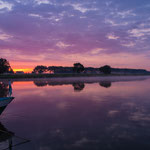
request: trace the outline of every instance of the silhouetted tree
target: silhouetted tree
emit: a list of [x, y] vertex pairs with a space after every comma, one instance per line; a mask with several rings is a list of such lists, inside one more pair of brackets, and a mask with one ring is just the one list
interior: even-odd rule
[[104, 73], [105, 74], [111, 74], [111, 67], [107, 65], [104, 66], [99, 68], [100, 72]]
[[111, 82], [109, 81], [100, 81], [99, 85], [103, 87], [107, 88], [111, 87]]
[[75, 63], [73, 68], [73, 72], [78, 73], [79, 73], [83, 72], [85, 68], [84, 67], [81, 63]]
[[10, 68], [8, 73], [10, 73], [14, 74], [14, 72], [12, 68]]
[[52, 72], [55, 73], [72, 73], [73, 71], [73, 67], [69, 67], [57, 66], [49, 66], [48, 69], [52, 74]]
[[83, 90], [85, 86], [85, 84], [83, 83], [74, 83], [72, 84], [74, 88], [75, 89], [73, 90], [78, 92]]
[[12, 72], [10, 73], [13, 73], [13, 71], [9, 63], [6, 59], [2, 58], [0, 58], [0, 74]]
[[43, 65], [39, 66], [36, 66], [33, 71], [32, 73], [40, 73], [40, 74], [47, 71], [49, 69], [45, 66], [41, 66]]

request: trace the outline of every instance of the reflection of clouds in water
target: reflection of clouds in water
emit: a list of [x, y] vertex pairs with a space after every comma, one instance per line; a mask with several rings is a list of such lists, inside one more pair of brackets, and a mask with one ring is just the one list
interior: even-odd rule
[[[117, 122], [119, 123], [114, 123], [110, 125], [112, 126], [107, 127], [107, 128], [105, 132], [110, 134], [111, 138], [111, 139], [113, 142], [117, 142], [119, 144], [118, 142], [124, 140], [125, 144], [126, 142], [128, 143], [129, 141], [129, 143], [133, 141], [137, 142], [138, 143], [136, 140], [137, 137], [137, 141], [139, 136], [144, 136], [141, 134], [137, 133], [139, 129], [139, 127], [138, 129], [135, 125], [131, 125], [129, 122], [129, 124], [121, 123]], [[134, 143], [133, 146], [131, 143], [129, 147], [128, 147], [130, 150], [131, 146], [130, 148], [131, 144], [133, 147]], [[123, 145], [125, 146], [124, 143]], [[138, 146], [137, 147], [138, 149]]]
[[150, 120], [150, 115], [149, 113], [150, 111], [148, 106], [150, 105], [145, 103], [147, 103], [146, 100], [147, 96], [144, 101], [146, 102], [142, 103], [140, 102], [142, 101], [134, 101], [130, 102], [122, 103], [121, 107], [123, 108], [121, 109], [127, 112], [128, 112], [129, 118], [129, 120], [135, 121], [142, 125], [142, 126], [144, 125], [143, 122], [149, 122]]
[[[146, 122], [150, 109], [148, 108], [149, 102], [148, 100], [150, 87], [145, 85], [146, 90], [140, 90], [146, 82], [142, 81], [140, 82], [114, 83], [112, 88], [107, 89], [100, 87], [98, 83], [90, 84], [86, 84], [84, 91], [79, 93], [73, 92], [73, 88], [71, 84], [67, 84], [66, 86], [49, 86], [37, 88], [34, 85], [33, 89], [26, 89], [26, 94], [23, 96], [16, 99], [16, 103], [12, 107], [12, 116], [14, 112], [27, 117], [26, 122], [21, 118], [14, 120], [13, 117], [9, 117], [7, 126], [17, 126], [19, 121], [21, 127], [27, 127], [26, 131], [20, 131], [20, 127], [16, 129], [24, 135], [28, 137], [30, 136], [34, 143], [38, 144], [37, 149], [40, 148], [46, 149], [47, 148], [56, 150], [61, 149], [94, 149], [92, 150], [101, 149], [113, 150], [117, 148], [123, 150], [144, 149], [142, 147], [145, 143], [149, 143], [149, 134], [150, 136], [149, 122]], [[135, 121], [137, 115], [144, 118], [144, 120]], [[20, 95], [20, 91], [18, 90], [15, 95]], [[80, 89], [80, 85], [75, 84], [76, 87]], [[40, 92], [45, 94], [40, 95]], [[19, 103], [20, 99], [23, 102]], [[30, 107], [28, 105], [30, 101]], [[42, 128], [42, 131], [38, 130]], [[22, 111], [17, 111], [18, 109]], [[143, 141], [143, 137], [145, 137]]]
[[66, 109], [68, 105], [68, 103], [66, 102], [61, 102], [57, 104], [57, 107], [60, 109]]
[[120, 112], [117, 110], [111, 110], [108, 112], [108, 116], [112, 117], [118, 114]]
[[124, 102], [123, 107], [126, 107], [131, 108], [136, 106], [136, 104], [132, 102], [126, 102], [128, 103], [125, 103]]
[[89, 140], [85, 137], [82, 137], [81, 139], [75, 142], [76, 143], [72, 145], [79, 147], [82, 146], [87, 143], [91, 141]]
[[133, 112], [135, 113], [131, 114], [130, 119], [134, 121], [150, 121], [150, 113], [149, 115], [146, 111], [146, 113], [138, 112]]

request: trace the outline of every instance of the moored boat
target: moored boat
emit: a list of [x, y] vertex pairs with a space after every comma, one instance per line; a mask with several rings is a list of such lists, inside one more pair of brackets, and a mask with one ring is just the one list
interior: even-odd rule
[[[1, 88], [0, 92], [4, 93], [2, 95], [1, 93], [0, 102], [0, 116], [4, 110], [7, 106], [7, 105], [15, 98], [10, 95], [12, 95], [12, 91], [11, 82], [9, 82], [9, 87], [5, 86], [5, 84], [3, 83], [1, 83], [3, 88]], [[7, 92], [8, 90], [8, 94]]]
[[8, 105], [14, 98], [15, 97], [3, 97], [1, 98], [0, 99], [0, 107], [4, 107]]

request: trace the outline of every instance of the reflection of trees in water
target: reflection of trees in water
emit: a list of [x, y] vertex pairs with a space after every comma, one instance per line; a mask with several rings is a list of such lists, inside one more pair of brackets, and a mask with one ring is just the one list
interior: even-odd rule
[[56, 86], [67, 85], [64, 83], [57, 83], [49, 81], [47, 81], [47, 84], [50, 86]]
[[[63, 84], [59, 83], [55, 83], [50, 81], [34, 81], [34, 84], [39, 87], [48, 86], [46, 85], [53, 86], [57, 86], [64, 85], [68, 85], [72, 83], [61, 83]], [[74, 83], [72, 84], [74, 88], [74, 91], [80, 91], [84, 89], [85, 85], [84, 83]]]
[[74, 83], [72, 84], [74, 88], [75, 89], [73, 90], [78, 92], [83, 90], [85, 86], [85, 84], [83, 83]]
[[[74, 84], [70, 83], [60, 83], [48, 81], [34, 81], [34, 84], [38, 87], [43, 87], [48, 85], [49, 86], [55, 86], [68, 85], [72, 84], [73, 88], [74, 86], [74, 91], [80, 91], [84, 89], [85, 85], [84, 83], [72, 83]], [[109, 81], [100, 81], [99, 84], [101, 86], [107, 88], [111, 87], [111, 82]]]
[[62, 83], [63, 84], [59, 83], [55, 83], [50, 81], [34, 81], [34, 84], [39, 87], [47, 86], [47, 85], [52, 86], [65, 85]]
[[6, 97], [9, 93], [9, 88], [8, 84], [6, 84], [2, 82], [0, 82], [0, 97]]
[[47, 86], [47, 81], [34, 81], [34, 84], [39, 87]]
[[111, 82], [109, 81], [100, 81], [99, 84], [101, 86], [107, 88], [111, 87]]

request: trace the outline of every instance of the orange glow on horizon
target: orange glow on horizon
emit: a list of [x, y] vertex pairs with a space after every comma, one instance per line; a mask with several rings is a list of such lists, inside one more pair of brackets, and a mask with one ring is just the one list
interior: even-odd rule
[[14, 72], [20, 71], [23, 71], [25, 73], [31, 73], [33, 69], [31, 68], [28, 68], [24, 69], [14, 69], [13, 68]]

